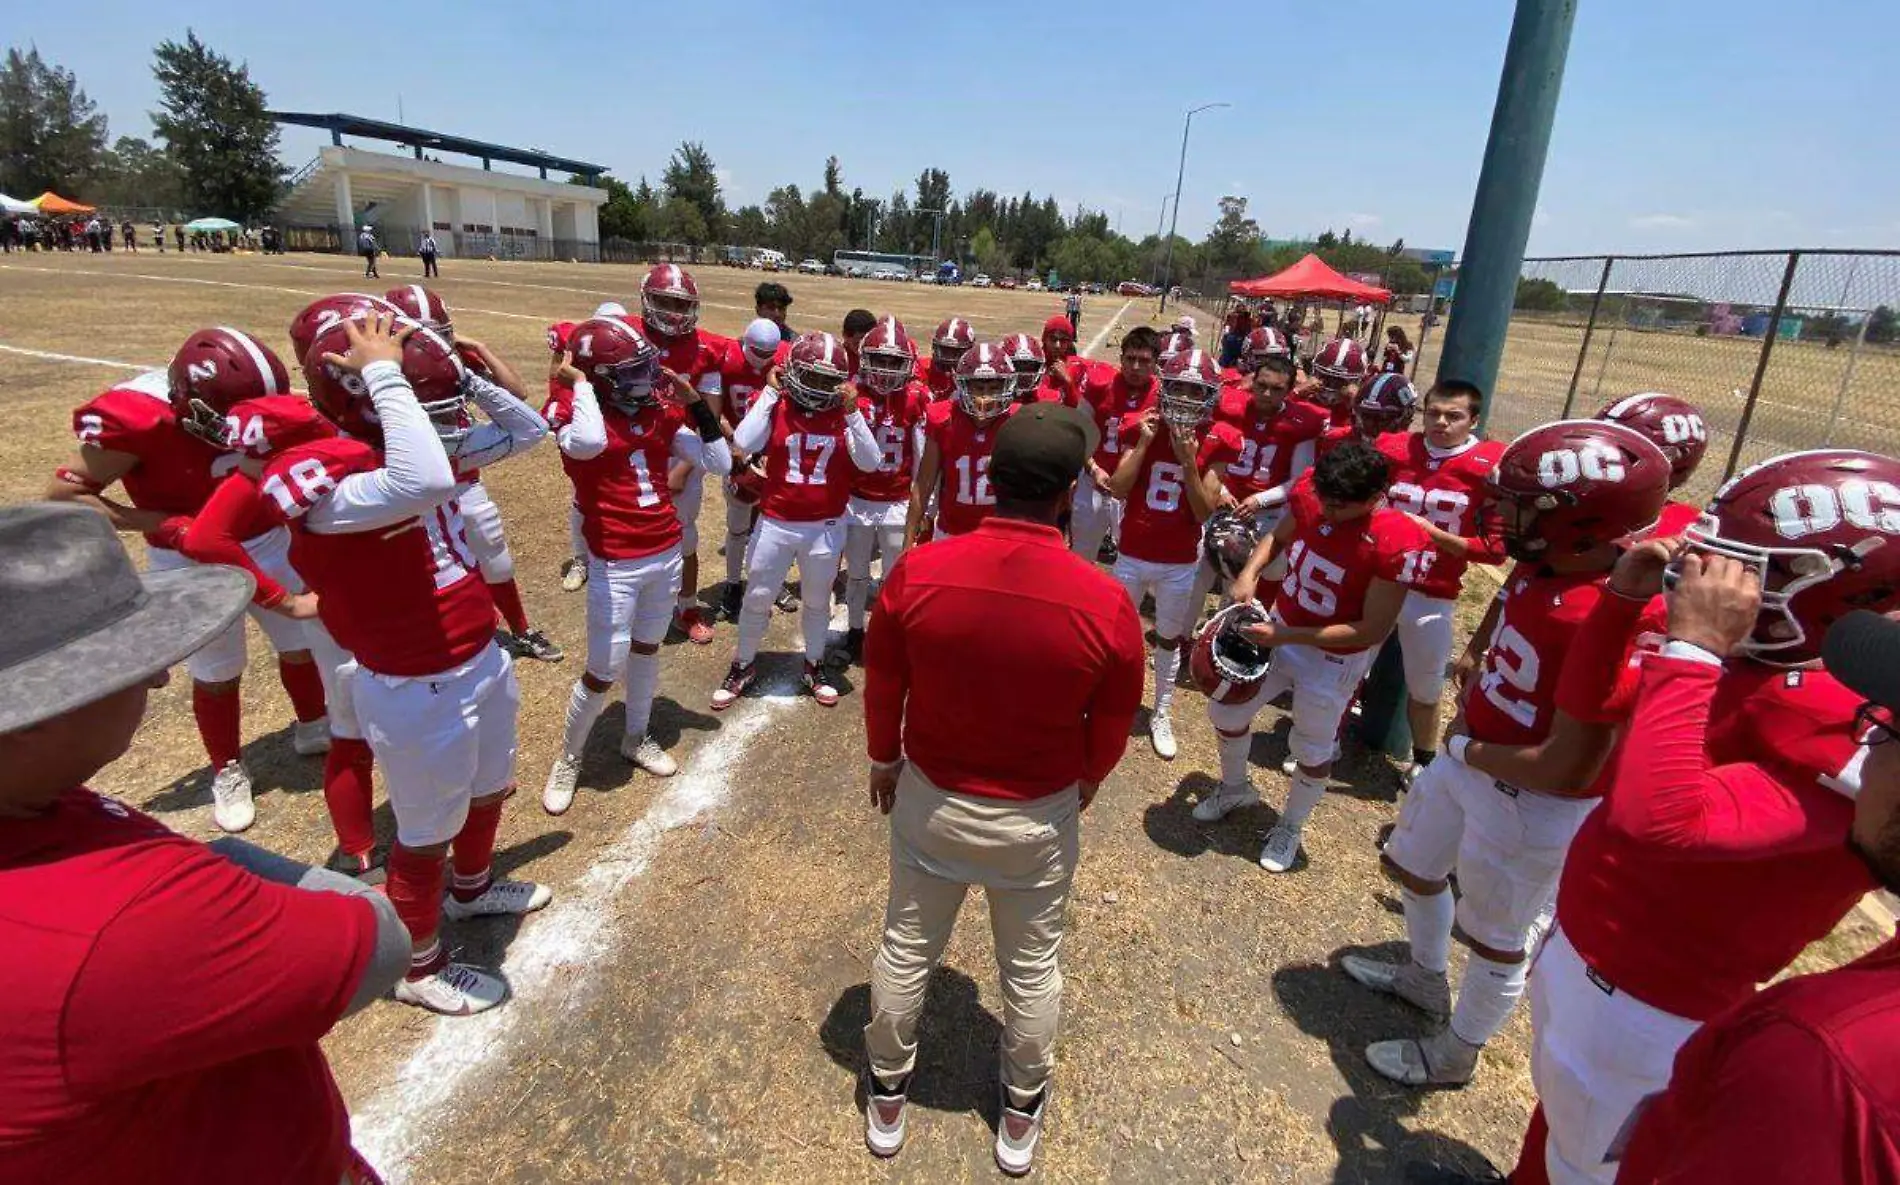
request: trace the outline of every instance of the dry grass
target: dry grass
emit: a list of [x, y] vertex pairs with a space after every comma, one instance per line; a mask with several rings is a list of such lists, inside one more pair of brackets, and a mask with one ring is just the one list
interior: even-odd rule
[[[932, 987], [910, 1149], [891, 1167], [865, 1157], [851, 1103], [887, 857], [882, 822], [862, 805], [862, 723], [849, 698], [841, 712], [791, 704], [726, 771], [732, 802], [706, 821], [668, 836], [645, 876], [612, 901], [613, 953], [540, 996], [515, 1000], [516, 1035], [444, 1112], [424, 1117], [407, 1180], [587, 1181], [729, 1177], [760, 1180], [988, 1180], [998, 998], [978, 893]], [[1089, 814], [1064, 963], [1067, 985], [1059, 1099], [1040, 1171], [1047, 1180], [1391, 1181], [1511, 1163], [1531, 1101], [1523, 1015], [1514, 1020], [1467, 1091], [1416, 1095], [1379, 1081], [1360, 1056], [1366, 1041], [1423, 1029], [1403, 1008], [1354, 989], [1331, 967], [1341, 950], [1392, 945], [1403, 931], [1372, 846], [1397, 792], [1385, 762], [1354, 753], [1308, 831], [1311, 864], [1295, 877], [1268, 878], [1252, 861], [1273, 812], [1265, 807], [1209, 828], [1187, 814], [1218, 762], [1195, 692], [1178, 692], [1179, 760], [1160, 763], [1139, 738]], [[1, 264], [0, 345], [145, 364], [161, 362], [191, 327], [231, 322], [279, 344], [292, 313], [315, 295], [359, 284], [347, 259], [118, 256], [12, 258]], [[618, 759], [615, 711], [590, 744], [577, 807], [560, 821], [542, 816], [532, 795], [554, 754], [576, 657], [557, 667], [522, 663], [521, 778], [530, 790], [504, 820], [499, 866], [567, 891], [664, 789]], [[630, 304], [637, 273], [618, 267], [447, 262], [439, 285], [462, 331], [487, 342], [532, 378], [543, 363], [543, 327], [611, 298]], [[0, 353], [0, 500], [32, 498], [69, 449], [68, 410], [113, 379], [112, 368]], [[246, 682], [246, 754], [260, 788], [257, 841], [303, 859], [321, 860], [331, 846], [314, 764], [289, 753], [288, 709], [260, 640]], [[583, 598], [559, 592], [555, 567], [566, 552], [567, 487], [551, 451], [491, 470], [530, 614], [574, 655], [584, 646]], [[795, 293], [794, 325], [834, 327], [853, 305], [894, 312], [920, 331], [956, 310], [986, 334], [1037, 327], [1058, 297], [785, 276]], [[208, 790], [182, 678], [159, 696], [137, 746], [100, 783], [190, 834], [210, 836]], [[397, 1006], [374, 1008], [342, 1026], [327, 1043], [347, 1095], [359, 1104], [399, 1084], [403, 1062], [437, 1023]], [[668, 646], [654, 732], [688, 764], [721, 724], [701, 708], [729, 658], [729, 627], [713, 647]], [[755, 273], [701, 271], [708, 327], [735, 334], [749, 317]], [[1269, 803], [1283, 801], [1283, 728], [1270, 710], [1256, 745], [1257, 778]], [[472, 961], [498, 963], [516, 931], [490, 924], [453, 934]], [[721, 576], [722, 506], [709, 497], [702, 526], [703, 587]], [[1087, 343], [1124, 300], [1091, 298], [1080, 335]], [[795, 619], [779, 618], [766, 642], [767, 662], [794, 649]], [[390, 261], [384, 284], [407, 278], [407, 261]], [[1147, 318], [1147, 304], [1128, 308], [1124, 324]]]

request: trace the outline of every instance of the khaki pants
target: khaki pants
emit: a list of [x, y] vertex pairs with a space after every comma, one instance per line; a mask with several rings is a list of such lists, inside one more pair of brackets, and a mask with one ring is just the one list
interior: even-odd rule
[[891, 883], [883, 938], [873, 966], [871, 1018], [864, 1033], [872, 1072], [882, 1084], [894, 1085], [914, 1069], [917, 1046], [915, 1035], [930, 973], [940, 959], [970, 884], [985, 886], [1004, 1001], [1002, 1075], [1014, 1106], [1028, 1106], [1044, 1088], [1052, 1072], [1062, 989], [1058, 958], [1069, 891], [1079, 852], [1079, 793], [1075, 786], [1037, 801], [1017, 802], [962, 795], [938, 788], [912, 763], [901, 774], [891, 819]]

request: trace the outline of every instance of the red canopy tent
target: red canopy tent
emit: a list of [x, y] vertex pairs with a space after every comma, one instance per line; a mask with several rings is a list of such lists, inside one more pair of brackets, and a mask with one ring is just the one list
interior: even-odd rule
[[49, 190], [32, 202], [43, 214], [52, 215], [94, 213], [95, 207], [64, 198], [54, 192]]
[[1286, 299], [1313, 298], [1386, 305], [1393, 296], [1389, 290], [1355, 281], [1336, 271], [1310, 252], [1296, 263], [1274, 275], [1230, 282], [1229, 287], [1233, 294], [1252, 298], [1269, 297]]

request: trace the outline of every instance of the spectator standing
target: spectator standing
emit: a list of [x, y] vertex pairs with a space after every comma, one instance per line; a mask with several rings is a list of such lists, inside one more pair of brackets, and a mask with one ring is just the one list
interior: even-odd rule
[[1082, 307], [1082, 301], [1079, 287], [1072, 287], [1065, 300], [1065, 314], [1073, 332], [1079, 332]]
[[[1086, 415], [1052, 402], [1024, 406], [999, 431], [989, 471], [996, 509], [974, 532], [908, 552], [887, 578], [866, 635], [865, 694], [872, 803], [891, 819], [891, 877], [884, 932], [873, 971], [865, 1139], [875, 1155], [892, 1156], [900, 1150], [927, 980], [947, 941], [970, 884], [984, 885], [1003, 978], [1002, 1111], [994, 1146], [998, 1165], [1013, 1176], [1029, 1172], [1047, 1105], [1062, 988], [1058, 959], [1066, 903], [1079, 852], [1079, 817], [1123, 753], [1145, 681], [1145, 645], [1136, 609], [1114, 580], [1066, 548], [1055, 523], [1084, 464], [1096, 449], [1096, 429]], [[993, 708], [973, 719], [968, 707], [977, 695]]]
[[93, 253], [100, 253], [102, 249], [100, 242], [100, 223], [96, 217], [87, 219], [84, 225], [84, 236], [89, 250]]
[[123, 221], [120, 229], [124, 248], [128, 251], [137, 253], [136, 232], [133, 222], [128, 218]]
[[351, 1151], [348, 1116], [318, 1041], [336, 1022], [389, 990], [407, 964], [406, 935], [388, 900], [349, 878], [295, 863], [232, 839], [208, 848], [83, 785], [130, 747], [152, 689], [165, 685], [167, 668], [224, 631], [244, 610], [253, 585], [237, 571], [209, 565], [139, 576], [104, 518], [82, 508], [35, 504], [0, 509], [0, 611], [10, 625], [0, 639], [0, 887], [9, 903], [0, 916], [0, 989], [9, 1005], [0, 1025], [0, 1180], [174, 1185], [266, 1181], [313, 1185], [367, 1185], [376, 1175]]
[[1407, 374], [1415, 356], [1415, 347], [1401, 326], [1387, 326], [1386, 335], [1387, 340], [1382, 352], [1381, 372]]
[[425, 230], [418, 247], [418, 252], [424, 267], [424, 278], [439, 277], [438, 260], [438, 245], [431, 230]]
[[185, 250], [185, 231], [182, 224], [173, 224], [173, 230], [174, 242], [177, 251], [182, 254]]
[[160, 253], [165, 253], [165, 238], [164, 227], [160, 222], [154, 221], [151, 226], [153, 240], [156, 250]]
[[377, 259], [380, 249], [373, 231], [369, 225], [365, 225], [360, 228], [357, 238], [358, 253], [364, 258], [366, 267], [365, 278], [379, 278]]

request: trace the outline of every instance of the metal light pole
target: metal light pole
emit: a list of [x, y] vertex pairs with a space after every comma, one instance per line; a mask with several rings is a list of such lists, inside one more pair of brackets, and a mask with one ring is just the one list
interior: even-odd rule
[[933, 215], [932, 257], [933, 263], [941, 262], [940, 245], [942, 222], [945, 215], [945, 210], [919, 207], [913, 207], [914, 212], [921, 213], [927, 213]]
[[1178, 219], [1180, 195], [1184, 177], [1185, 159], [1192, 119], [1196, 114], [1210, 109], [1232, 107], [1228, 102], [1214, 102], [1191, 109], [1186, 113], [1180, 157], [1177, 172], [1177, 182], [1174, 193], [1174, 213], [1169, 225], [1158, 312], [1165, 312], [1168, 292], [1171, 285], [1171, 270], [1173, 245]]
[[[1158, 243], [1161, 237], [1166, 220], [1169, 204], [1175, 196], [1171, 193], [1164, 193], [1161, 197], [1161, 204], [1158, 211], [1156, 236]], [[1158, 287], [1160, 278], [1159, 267], [1159, 260], [1157, 259], [1154, 267], [1151, 271], [1151, 278]]]

